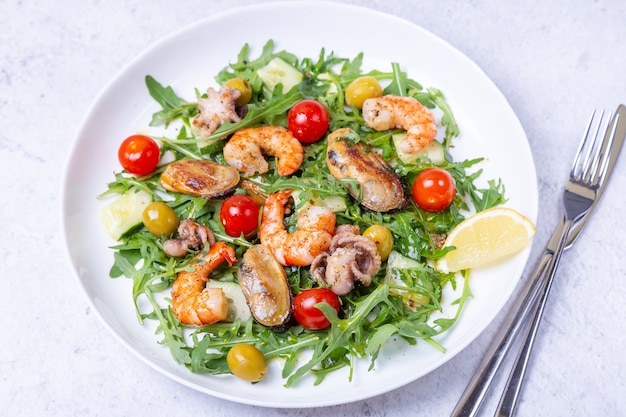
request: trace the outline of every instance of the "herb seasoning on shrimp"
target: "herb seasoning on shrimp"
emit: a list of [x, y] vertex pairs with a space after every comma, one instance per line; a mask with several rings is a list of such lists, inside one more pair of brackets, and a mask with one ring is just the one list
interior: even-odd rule
[[[126, 276], [134, 280], [133, 295], [139, 320], [157, 320], [162, 343], [168, 346], [174, 359], [196, 373], [243, 375], [244, 371], [229, 353], [234, 347], [262, 359], [262, 369], [247, 380], [257, 381], [265, 375], [265, 361], [281, 363], [287, 388], [311, 373], [318, 385], [327, 374], [348, 366], [348, 378], [356, 358], [375, 360], [390, 338], [402, 339], [411, 344], [421, 340], [444, 352], [445, 348], [433, 338], [453, 326], [470, 294], [467, 275], [438, 272], [432, 265], [451, 248], [440, 247], [449, 231], [464, 219], [463, 213], [482, 210], [504, 202], [503, 185], [497, 180], [489, 180], [487, 189], [475, 186], [476, 172], [469, 173], [481, 159], [454, 161], [448, 151], [459, 132], [452, 112], [440, 90], [423, 87], [403, 71], [399, 63], [369, 71], [362, 69], [362, 53], [349, 60], [322, 50], [317, 59], [301, 58], [290, 52], [277, 50], [270, 39], [256, 58], [251, 57], [249, 46], [244, 44], [235, 61], [216, 74], [214, 85], [197, 87], [206, 93], [193, 100], [182, 99], [191, 92], [177, 91], [147, 75], [146, 86], [162, 109], [154, 114], [150, 125], [162, 133], [148, 136], [159, 145], [160, 164], [137, 176], [121, 168], [100, 198], [115, 195], [117, 200], [107, 207], [107, 228], [117, 241], [111, 277]], [[419, 197], [429, 189], [422, 184], [413, 186], [419, 174], [434, 168], [447, 173], [449, 191], [444, 202], [424, 205]], [[168, 206], [168, 222], [179, 229], [157, 229], [141, 222], [143, 206], [155, 201]], [[444, 286], [457, 287], [458, 279], [463, 280], [458, 300], [447, 300], [453, 311], [441, 307]], [[223, 203], [233, 195], [245, 197], [244, 204]], [[138, 302], [140, 297], [149, 300], [149, 308]], [[434, 311], [445, 317], [432, 319]]]

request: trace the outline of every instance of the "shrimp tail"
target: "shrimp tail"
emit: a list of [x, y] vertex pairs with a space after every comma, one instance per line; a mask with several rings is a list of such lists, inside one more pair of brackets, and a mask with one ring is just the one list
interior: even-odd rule
[[223, 242], [218, 242], [210, 248], [207, 254], [202, 257], [201, 261], [194, 265], [191, 265], [192, 269], [195, 265], [195, 274], [205, 282], [208, 281], [208, 275], [218, 267], [223, 261], [227, 261], [230, 266], [236, 261], [234, 249]]
[[236, 262], [236, 257], [234, 249], [223, 242], [218, 242], [212, 247], [219, 247], [216, 249], [218, 253], [216, 258], [221, 261], [219, 263], [224, 260], [231, 266]]
[[216, 269], [225, 261], [231, 266], [236, 261], [235, 250], [223, 242], [216, 242], [204, 256], [200, 255], [201, 261], [189, 267], [192, 270], [183, 270], [179, 272], [172, 288], [172, 310], [181, 323], [199, 326], [218, 322], [226, 319], [228, 312], [228, 305], [226, 297], [221, 288], [206, 288], [205, 285], [208, 280], [208, 275]]

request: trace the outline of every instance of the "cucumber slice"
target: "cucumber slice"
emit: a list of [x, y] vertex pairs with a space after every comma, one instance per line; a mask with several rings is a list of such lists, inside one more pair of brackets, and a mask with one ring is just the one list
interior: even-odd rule
[[340, 212], [344, 212], [347, 208], [347, 206], [345, 198], [340, 196], [329, 196], [325, 198], [319, 196], [315, 196], [314, 199], [314, 203], [317, 205], [328, 208], [335, 213]]
[[[308, 203], [309, 204], [321, 207], [327, 208], [336, 213], [339, 212], [344, 212], [347, 208], [347, 204], [345, 198], [341, 196], [329, 196], [324, 198], [317, 194], [313, 193]], [[298, 206], [302, 200], [300, 198], [300, 192], [294, 192], [292, 195], [295, 205]]]
[[283, 92], [288, 92], [293, 87], [301, 82], [303, 77], [302, 73], [282, 59], [278, 57], [275, 57], [265, 66], [257, 70], [258, 75], [269, 89], [273, 90], [276, 85], [281, 84], [283, 85]]
[[144, 210], [152, 201], [152, 197], [150, 193], [142, 190], [138, 191], [131, 189], [121, 196], [107, 205], [100, 211], [99, 216], [105, 228], [111, 237], [115, 240], [119, 240], [127, 233], [142, 223], [142, 214]]
[[[398, 252], [392, 251], [389, 256], [387, 263], [387, 269], [383, 282], [387, 284], [402, 287], [406, 287], [406, 285], [402, 279], [393, 273], [392, 269], [400, 270], [405, 269], [417, 269], [422, 267], [419, 262], [410, 258], [404, 256]], [[398, 288], [390, 288], [390, 293], [394, 295], [398, 295], [402, 297], [404, 305], [413, 310], [422, 305], [430, 302], [430, 297], [418, 293], [406, 291]]]
[[389, 256], [387, 266], [388, 271], [391, 269], [407, 269], [418, 268], [422, 265], [417, 261], [411, 258], [404, 256], [396, 251], [392, 251]]
[[433, 140], [424, 148], [420, 152], [414, 153], [407, 153], [400, 148], [399, 143], [405, 138], [406, 134], [403, 133], [392, 134], [392, 139], [394, 143], [397, 154], [400, 160], [406, 164], [415, 164], [418, 159], [422, 157], [427, 157], [434, 165], [443, 165], [446, 161], [445, 154], [445, 150], [443, 146], [440, 142]]
[[221, 288], [224, 292], [228, 302], [228, 315], [225, 321], [230, 322], [234, 322], [238, 317], [242, 321], [247, 321], [251, 314], [244, 295], [239, 284], [234, 282], [224, 281], [210, 280], [206, 283], [208, 288]]

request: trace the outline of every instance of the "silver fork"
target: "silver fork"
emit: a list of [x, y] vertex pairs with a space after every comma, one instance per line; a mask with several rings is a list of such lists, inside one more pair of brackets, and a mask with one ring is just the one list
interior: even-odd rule
[[[549, 241], [542, 256], [518, 297], [484, 356], [475, 373], [451, 414], [452, 417], [470, 417], [475, 416], [495, 376], [515, 338], [534, 305], [538, 293], [542, 292], [547, 275], [546, 271], [553, 265], [555, 270], [559, 262], [553, 263], [554, 255], [571, 246], [586, 223], [605, 187], [606, 179], [598, 180], [600, 185], [596, 189], [588, 188], [583, 195], [589, 197], [592, 193], [594, 201], [584, 212], [588, 215], [579, 215], [575, 223], [571, 220], [573, 216], [567, 216], [562, 220]], [[591, 119], [575, 160], [572, 172], [581, 174], [581, 178], [574, 177], [573, 184], [578, 183], [584, 178], [588, 180], [591, 169], [587, 168], [587, 176], [583, 178], [582, 160], [589, 160], [595, 148], [594, 157], [607, 154], [608, 171], [604, 168], [603, 178], [609, 174], [615, 163], [626, 134], [626, 106], [620, 105], [610, 123], [611, 130], [606, 132], [601, 146], [590, 146], [590, 141], [597, 142], [601, 134], [600, 123], [596, 130], [592, 131], [595, 112]], [[580, 190], [580, 186], [574, 187], [566, 186], [567, 193], [574, 193]], [[595, 169], [602, 166], [597, 162]], [[615, 138], [615, 145], [611, 146]], [[565, 228], [566, 222], [569, 232]], [[592, 163], [585, 166], [591, 167]]]
[[496, 413], [497, 417], [509, 417], [514, 414], [534, 342], [558, 265], [567, 242], [567, 238], [573, 224], [590, 210], [597, 196], [597, 191], [603, 184], [607, 178], [606, 174], [610, 156], [609, 150], [614, 139], [614, 134], [608, 135], [601, 127], [604, 111], [600, 113], [597, 129], [592, 133], [593, 119], [595, 115], [595, 110], [589, 126], [577, 153], [563, 194], [564, 216], [562, 223], [562, 230], [552, 259], [546, 268], [547, 277], [541, 287], [532, 317], [531, 323], [523, 340], [523, 344], [514, 364]]

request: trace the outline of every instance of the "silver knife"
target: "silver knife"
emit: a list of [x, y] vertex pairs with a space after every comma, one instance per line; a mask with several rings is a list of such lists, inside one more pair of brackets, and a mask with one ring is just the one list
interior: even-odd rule
[[[556, 249], [557, 242], [563, 227], [562, 220], [550, 239], [542, 256], [535, 266], [532, 275], [526, 282], [511, 311], [517, 313], [508, 315], [486, 353], [452, 413], [450, 417], [468, 417], [475, 416], [490, 386], [497, 371], [510, 347], [513, 340], [523, 325], [526, 317], [533, 306], [541, 285], [541, 279]], [[612, 134], [615, 129], [615, 136], [612, 144], [610, 157], [606, 173], [608, 179], [613, 169], [626, 134], [626, 107], [621, 103], [611, 119], [606, 135]], [[568, 236], [566, 250], [574, 243], [589, 220], [598, 203], [608, 180], [597, 191], [597, 197], [589, 212], [573, 225]]]

